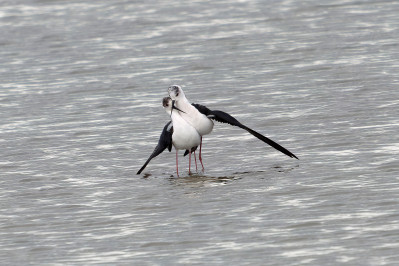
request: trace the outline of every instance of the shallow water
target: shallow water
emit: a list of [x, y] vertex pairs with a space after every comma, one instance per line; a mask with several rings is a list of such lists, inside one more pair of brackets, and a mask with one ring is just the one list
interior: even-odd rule
[[[398, 170], [399, 82], [399, 3], [395, 1], [361, 1], [345, 0], [323, 1], [173, 1], [26, 1], [3, 1], [0, 10], [0, 206], [0, 264], [9, 265], [119, 264], [151, 265], [202, 264], [279, 265], [395, 265], [399, 260]], [[178, 83], [191, 101], [228, 112], [245, 124], [276, 141], [297, 155], [301, 160], [294, 160], [265, 145], [241, 129], [218, 123], [212, 134], [204, 138], [203, 158], [206, 170], [204, 174], [189, 176], [187, 172], [188, 158], [180, 158], [180, 178], [176, 178], [174, 153], [165, 152], [151, 162], [141, 176], [135, 174], [151, 153], [168, 118], [161, 105], [161, 99], [167, 95], [167, 86]]]

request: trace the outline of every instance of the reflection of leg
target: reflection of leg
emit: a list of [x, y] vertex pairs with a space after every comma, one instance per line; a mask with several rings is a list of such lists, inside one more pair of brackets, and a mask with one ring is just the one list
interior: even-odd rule
[[201, 135], [200, 149], [199, 156], [199, 160], [202, 166], [202, 172], [204, 172], [204, 166], [202, 160], [202, 155], [201, 157], [202, 153], [202, 137]]
[[196, 154], [194, 150], [195, 165], [196, 167], [196, 171], [198, 174], [197, 162], [196, 158]]
[[179, 177], [178, 168], [178, 152], [176, 149], [176, 163], [177, 177]]

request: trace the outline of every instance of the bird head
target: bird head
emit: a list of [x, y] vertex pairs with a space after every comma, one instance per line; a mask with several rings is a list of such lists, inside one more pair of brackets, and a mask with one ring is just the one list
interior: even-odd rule
[[169, 97], [164, 97], [162, 103], [164, 108], [167, 113], [170, 113], [171, 116], [173, 109], [177, 110], [181, 112], [186, 113], [175, 106], [175, 100], [173, 100]]
[[173, 101], [174, 100], [179, 101], [180, 99], [184, 99], [185, 97], [185, 95], [182, 89], [179, 85], [173, 85], [169, 87], [168, 90], [169, 95]]

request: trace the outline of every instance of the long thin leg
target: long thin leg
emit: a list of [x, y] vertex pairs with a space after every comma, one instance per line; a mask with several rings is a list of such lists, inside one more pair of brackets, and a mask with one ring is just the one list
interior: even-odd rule
[[176, 150], [176, 163], [177, 177], [179, 177], [178, 168], [178, 150]]
[[195, 165], [196, 167], [196, 171], [198, 174], [197, 162], [196, 158], [196, 154], [194, 150]]
[[191, 173], [191, 151], [189, 154], [189, 176]]
[[204, 172], [204, 168], [201, 155], [202, 154], [201, 150], [202, 152], [202, 135], [201, 138], [200, 146], [199, 159], [202, 166], [202, 172]]

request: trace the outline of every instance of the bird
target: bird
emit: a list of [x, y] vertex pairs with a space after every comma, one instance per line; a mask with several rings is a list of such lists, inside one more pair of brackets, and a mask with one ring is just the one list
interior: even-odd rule
[[[158, 143], [153, 152], [142, 167], [136, 174], [140, 174], [152, 159], [162, 153], [167, 147], [170, 152], [173, 144], [176, 151], [176, 168], [177, 176], [179, 176], [178, 165], [178, 150], [184, 150], [189, 151], [190, 156], [189, 163], [189, 174], [191, 174], [191, 153], [195, 151], [200, 144], [201, 138], [197, 130], [181, 117], [180, 113], [185, 113], [181, 110], [175, 106], [175, 102], [169, 97], [165, 97], [162, 102], [165, 110], [171, 116], [171, 121], [165, 125], [160, 137]], [[175, 109], [179, 112], [174, 112]]]
[[197, 130], [201, 137], [199, 157], [202, 166], [202, 170], [204, 170], [201, 153], [202, 149], [202, 136], [208, 134], [212, 131], [214, 124], [212, 120], [228, 124], [242, 128], [260, 140], [266, 143], [279, 151], [292, 158], [298, 159], [298, 157], [288, 150], [277, 143], [254, 130], [246, 126], [229, 114], [225, 112], [217, 110], [211, 110], [205, 106], [200, 104], [190, 104], [181, 86], [177, 85], [173, 85], [168, 88], [168, 93], [170, 98], [175, 101], [176, 106], [180, 111], [176, 111], [179, 113], [182, 111], [181, 117]]
[[[179, 85], [173, 85], [168, 88], [168, 93], [172, 100], [176, 100], [175, 101], [176, 106], [181, 106], [177, 107], [184, 111], [181, 115], [187, 122], [197, 130], [201, 137], [200, 147], [199, 154], [199, 160], [201, 164], [203, 173], [204, 171], [204, 166], [202, 160], [202, 136], [209, 134], [213, 130], [214, 124], [212, 120], [207, 117], [204, 113], [200, 112], [196, 106], [191, 104], [186, 97], [183, 91]], [[185, 154], [187, 154], [187, 150]]]

